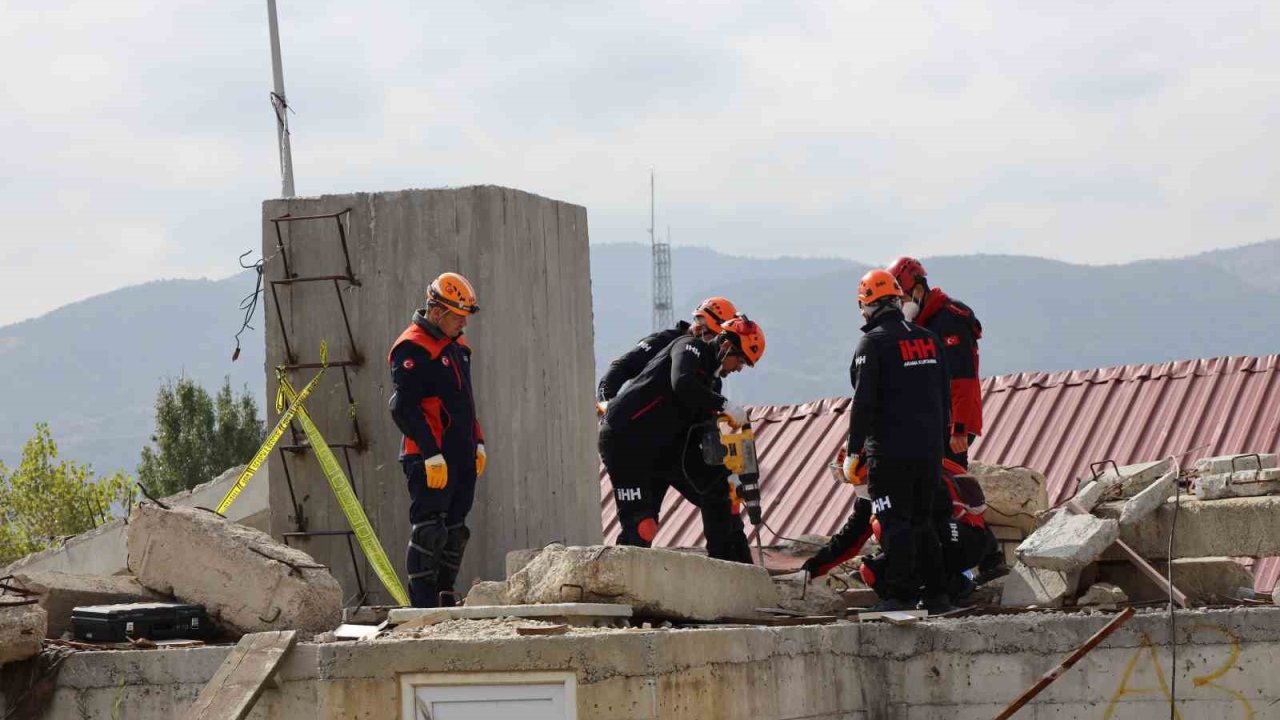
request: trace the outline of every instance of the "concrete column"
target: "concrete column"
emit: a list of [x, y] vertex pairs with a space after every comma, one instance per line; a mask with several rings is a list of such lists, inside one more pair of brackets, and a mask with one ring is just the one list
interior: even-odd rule
[[[391, 344], [422, 305], [427, 284], [442, 271], [459, 271], [475, 285], [482, 310], [466, 330], [473, 351], [473, 378], [490, 461], [468, 523], [473, 531], [458, 586], [464, 593], [474, 578], [502, 578], [506, 551], [559, 541], [584, 544], [601, 542], [592, 386], [594, 375], [593, 336], [586, 209], [506, 188], [486, 186], [455, 189], [367, 193], [266, 201], [262, 207], [266, 289], [267, 398], [275, 398], [274, 366], [285, 363], [285, 332], [296, 362], [317, 362], [320, 340], [328, 341], [330, 361], [358, 359], [347, 372], [365, 450], [350, 452], [354, 488], [403, 582], [409, 499], [397, 457], [400, 436], [386, 409], [392, 389], [386, 359]], [[347, 242], [352, 270], [359, 284], [318, 282], [277, 285], [274, 298], [269, 282], [285, 278], [284, 255], [278, 251], [273, 217], [333, 214], [348, 208]], [[346, 268], [334, 220], [305, 220], [280, 225], [291, 273], [301, 276], [342, 275]], [[307, 530], [346, 530], [347, 524], [312, 453], [288, 454], [289, 475]], [[342, 370], [332, 366], [307, 406], [329, 444], [352, 442], [353, 434]], [[349, 597], [355, 590], [355, 578], [343, 537], [317, 537], [291, 541], [331, 568]], [[270, 461], [271, 531], [276, 537], [299, 529], [279, 452]], [[360, 573], [373, 602], [391, 602], [358, 552]], [[336, 292], [341, 292], [355, 343], [349, 342]], [[296, 388], [313, 376], [315, 369], [291, 372]], [[277, 416], [271, 406], [267, 424]]]

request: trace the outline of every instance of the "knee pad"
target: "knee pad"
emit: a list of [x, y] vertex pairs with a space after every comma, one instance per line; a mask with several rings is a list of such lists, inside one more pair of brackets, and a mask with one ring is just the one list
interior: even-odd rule
[[637, 526], [637, 533], [644, 542], [651, 543], [656, 536], [658, 529], [658, 525], [655, 519], [646, 516]]
[[408, 548], [407, 567], [409, 581], [422, 580], [434, 582], [439, 572], [443, 553], [449, 534], [443, 513], [430, 516], [425, 520], [412, 526]]
[[465, 549], [470, 537], [470, 532], [468, 527], [462, 524], [447, 527], [447, 538], [442, 553], [444, 565], [456, 573], [460, 565]]

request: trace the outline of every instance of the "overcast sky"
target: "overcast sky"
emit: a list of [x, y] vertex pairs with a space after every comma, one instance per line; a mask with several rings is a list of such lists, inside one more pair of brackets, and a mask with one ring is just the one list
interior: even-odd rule
[[[779, 2], [471, 2], [279, 0], [298, 194], [496, 183], [587, 206], [593, 242], [647, 241], [649, 167], [658, 168], [659, 226], [671, 225], [675, 244], [703, 244], [742, 255], [838, 255], [872, 262], [900, 254], [1020, 253], [1096, 263], [1185, 254], [1279, 237], [1280, 2]], [[259, 202], [279, 193], [265, 2], [0, 1], [0, 325], [105, 291], [156, 278], [230, 275], [240, 251], [259, 248]]]

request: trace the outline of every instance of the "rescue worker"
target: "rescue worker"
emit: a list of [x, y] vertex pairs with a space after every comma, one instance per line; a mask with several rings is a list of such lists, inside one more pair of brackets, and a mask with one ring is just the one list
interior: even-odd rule
[[950, 610], [938, 540], [932, 520], [933, 497], [938, 485], [944, 445], [950, 424], [948, 376], [938, 337], [931, 332], [906, 320], [902, 311], [902, 290], [888, 271], [872, 270], [863, 277], [858, 289], [859, 306], [866, 323], [850, 370], [854, 391], [843, 473], [851, 482], [864, 455], [872, 507], [881, 524], [885, 556], [883, 600], [875, 606], [878, 611], [913, 609], [920, 605], [933, 614]]
[[479, 311], [475, 290], [463, 276], [448, 271], [435, 279], [427, 290], [426, 307], [416, 311], [408, 328], [394, 342], [388, 356], [393, 389], [389, 404], [392, 417], [403, 435], [399, 457], [409, 490], [411, 530], [406, 563], [411, 603], [415, 608], [456, 604], [454, 585], [470, 533], [465, 521], [474, 501], [477, 477], [484, 473], [486, 458], [483, 433], [477, 417], [471, 378], [471, 350], [462, 334], [471, 316]]
[[[967, 470], [969, 446], [983, 431], [982, 401], [980, 384], [978, 340], [982, 338], [982, 325], [970, 307], [946, 294], [942, 289], [929, 287], [926, 270], [916, 258], [900, 257], [887, 268], [904, 292], [904, 315], [917, 324], [927, 328], [941, 339], [950, 377], [951, 417], [952, 424], [946, 449], [947, 457]], [[1007, 574], [1008, 569], [993, 533], [986, 529], [993, 552], [981, 562], [979, 581], [984, 583]]]
[[[966, 572], [976, 567], [989, 550], [984, 514], [986, 508], [984, 494], [977, 480], [948, 458], [942, 462], [942, 483], [934, 490], [933, 513], [936, 533], [940, 541], [949, 600], [956, 605], [967, 605], [974, 586]], [[880, 542], [882, 535], [880, 524], [874, 515], [866, 481], [867, 471], [865, 463], [858, 463], [853, 484], [856, 496], [853, 515], [831, 540], [802, 566], [810, 579], [820, 577], [858, 555], [872, 535]], [[860, 576], [867, 586], [880, 593], [885, 589], [882, 583], [885, 561], [884, 552], [862, 558]]]
[[625, 383], [640, 374], [651, 360], [665, 349], [676, 339], [685, 335], [691, 335], [705, 339], [710, 339], [722, 332], [723, 324], [738, 313], [734, 304], [726, 298], [717, 296], [706, 299], [692, 312], [693, 322], [678, 321], [674, 327], [659, 331], [643, 338], [634, 347], [612, 362], [598, 384], [596, 396], [598, 415], [603, 415], [607, 403], [617, 396]]
[[733, 511], [727, 468], [707, 465], [701, 452], [701, 436], [722, 417], [737, 428], [747, 421], [745, 410], [718, 393], [721, 378], [757, 363], [765, 351], [765, 336], [759, 325], [741, 315], [723, 323], [721, 332], [709, 341], [689, 334], [674, 340], [608, 405], [599, 431], [598, 448], [614, 489], [614, 499], [621, 527], [617, 544], [650, 547], [658, 529], [660, 507], [670, 486], [700, 509], [709, 557], [747, 563], [753, 562], [740, 516]]

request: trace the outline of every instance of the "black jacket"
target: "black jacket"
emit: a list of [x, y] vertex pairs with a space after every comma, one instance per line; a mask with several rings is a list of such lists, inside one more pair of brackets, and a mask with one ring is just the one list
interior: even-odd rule
[[687, 334], [691, 323], [681, 320], [673, 327], [652, 334], [642, 339], [631, 349], [613, 361], [600, 380], [596, 396], [597, 401], [608, 402], [618, 395], [625, 383], [640, 374], [652, 359], [662, 352], [677, 338]]
[[717, 391], [721, 384], [716, 374], [720, 364], [715, 346], [701, 339], [686, 335], [675, 340], [663, 352], [654, 357], [644, 369], [607, 407], [604, 422], [614, 437], [625, 437], [630, 448], [647, 448], [657, 451], [680, 450], [691, 426], [714, 419], [727, 400]]
[[853, 455], [864, 448], [868, 457], [941, 461], [950, 427], [950, 399], [948, 374], [940, 339], [930, 331], [907, 321], [899, 309], [883, 310], [862, 328], [864, 335], [856, 350], [850, 371], [854, 391], [847, 451]]
[[477, 418], [471, 383], [470, 350], [464, 338], [449, 339], [418, 310], [410, 325], [394, 342], [388, 357], [394, 390], [389, 403], [393, 420], [404, 436], [400, 456], [420, 455], [426, 458], [442, 452], [449, 463], [473, 464], [476, 445], [483, 442], [483, 434]]

